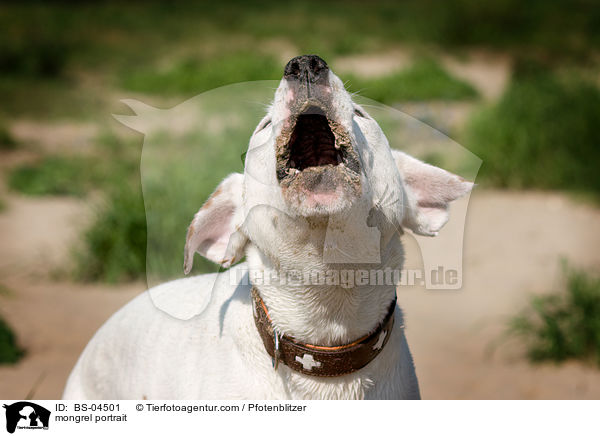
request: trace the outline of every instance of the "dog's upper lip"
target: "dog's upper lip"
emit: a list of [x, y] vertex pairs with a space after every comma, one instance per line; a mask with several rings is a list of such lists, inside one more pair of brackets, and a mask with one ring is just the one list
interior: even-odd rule
[[340, 119], [330, 101], [317, 98], [310, 98], [300, 102], [293, 102], [288, 105], [291, 114], [281, 123], [281, 129], [276, 138], [277, 180], [287, 185], [309, 168], [314, 172], [316, 169], [334, 168], [338, 171], [347, 171], [358, 174], [360, 170], [359, 158], [354, 150], [352, 137], [348, 129]]
[[345, 127], [336, 118], [331, 108], [318, 101], [306, 101], [294, 115], [290, 116], [284, 124], [276, 142], [277, 166], [277, 177], [280, 182], [284, 180], [291, 181], [308, 168], [340, 167], [340, 170], [350, 170], [358, 174], [359, 169], [358, 160], [353, 150], [350, 137]]
[[309, 103], [305, 104], [304, 108], [300, 113], [299, 115], [306, 115], [310, 114], [321, 115], [326, 116], [326, 112], [321, 105], [317, 104], [316, 104]]

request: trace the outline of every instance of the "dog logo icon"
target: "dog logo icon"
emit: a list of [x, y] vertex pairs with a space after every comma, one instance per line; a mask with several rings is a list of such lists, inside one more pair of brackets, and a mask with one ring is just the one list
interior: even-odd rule
[[2, 405], [6, 410], [6, 428], [9, 433], [14, 433], [16, 429], [48, 429], [51, 412], [45, 408], [34, 403], [25, 401], [21, 401], [8, 405]]

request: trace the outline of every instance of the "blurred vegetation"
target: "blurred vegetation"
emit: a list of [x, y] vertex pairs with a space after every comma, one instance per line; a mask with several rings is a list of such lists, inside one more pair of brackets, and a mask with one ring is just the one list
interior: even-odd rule
[[72, 153], [52, 155], [44, 155], [37, 162], [20, 165], [10, 170], [8, 180], [8, 184], [10, 188], [21, 193], [34, 196], [51, 195], [63, 195], [81, 197], [95, 190], [101, 191], [130, 179], [139, 177], [139, 145], [120, 141], [113, 135], [109, 133], [103, 133], [95, 140], [95, 148], [89, 153]]
[[[199, 121], [190, 132], [180, 137], [167, 136], [161, 131], [146, 134], [144, 141], [141, 186], [139, 167], [131, 170], [128, 178], [116, 180], [107, 184], [105, 200], [99, 206], [93, 221], [83, 235], [82, 245], [76, 252], [77, 265], [76, 276], [84, 280], [100, 280], [110, 282], [146, 278], [147, 268], [149, 280], [160, 280], [181, 276], [186, 230], [194, 214], [222, 179], [231, 171], [241, 171], [243, 167], [240, 157], [247, 147], [249, 137], [257, 121], [256, 115], [243, 111], [246, 118], [239, 120], [231, 120], [222, 134], [203, 130], [204, 124]], [[208, 102], [212, 118], [226, 121], [231, 98], [230, 89], [212, 91], [218, 98]], [[197, 256], [194, 267], [194, 273], [216, 271], [219, 267]], [[118, 147], [118, 139], [114, 138], [111, 147]], [[140, 165], [131, 156], [124, 159]], [[262, 111], [262, 106], [256, 105], [257, 109]], [[220, 111], [226, 111], [219, 118]]]
[[282, 75], [282, 64], [271, 56], [259, 55], [255, 53], [240, 52], [204, 59], [189, 58], [179, 62], [166, 71], [158, 72], [146, 69], [123, 75], [122, 84], [124, 88], [138, 92], [154, 94], [181, 95], [191, 95], [221, 86], [233, 83], [259, 80], [276, 79]]
[[526, 67], [523, 72], [518, 69], [507, 91], [496, 104], [475, 114], [467, 127], [465, 145], [484, 161], [479, 176], [494, 186], [518, 188], [565, 189], [600, 194], [600, 172], [597, 167], [600, 160], [600, 91], [596, 84], [575, 73], [562, 74], [538, 67]]
[[140, 148], [139, 140], [130, 139], [124, 140], [107, 131], [101, 134], [97, 141], [97, 154], [105, 153], [110, 156], [110, 161], [102, 160], [96, 162], [97, 168], [91, 171], [101, 176], [95, 188], [101, 190], [104, 195], [100, 203], [96, 205], [92, 221], [83, 233], [81, 243], [73, 250], [76, 262], [74, 274], [77, 279], [87, 281], [97, 280], [112, 283], [144, 278], [146, 268], [146, 220], [140, 182], [139, 152]]
[[12, 40], [2, 39], [0, 49], [0, 70], [4, 76], [10, 76], [34, 78], [53, 78], [59, 76], [64, 72], [70, 52], [69, 45], [60, 42], [60, 35], [55, 35], [51, 38], [43, 37], [33, 34], [25, 37]]
[[[4, 3], [1, 23], [5, 30], [5, 57], [18, 61], [18, 70], [54, 75], [74, 58], [97, 63], [111, 55], [109, 48], [130, 54], [137, 51], [138, 59], [144, 57], [143, 51], [162, 49], [172, 43], [188, 38], [217, 40], [224, 35], [228, 41], [245, 34], [258, 41], [284, 36], [292, 40], [302, 52], [313, 50], [327, 55], [371, 50], [385, 44], [402, 42], [433, 43], [444, 47], [469, 46], [475, 45], [518, 50], [524, 47], [534, 47], [556, 55], [572, 56], [600, 43], [598, 25], [600, 13], [593, 0], [560, 0], [554, 1], [530, 0], [525, 8], [518, 0], [497, 0], [486, 2], [471, 0], [406, 0], [400, 3], [392, 0], [379, 0], [366, 3], [356, 0], [278, 2], [273, 0], [230, 1], [224, 2], [197, 1], [199, 2], [135, 1], [124, 3], [113, 1], [95, 2], [35, 1]], [[140, 46], [140, 38], [149, 43]], [[90, 48], [94, 49], [94, 53], [84, 53]], [[27, 19], [31, 25], [22, 26]]]
[[18, 345], [14, 333], [5, 321], [0, 317], [0, 364], [11, 364], [15, 363], [24, 355], [24, 351]]
[[11, 171], [9, 178], [9, 186], [14, 190], [29, 195], [59, 195], [82, 196], [103, 180], [103, 175], [92, 158], [79, 156], [62, 156], [48, 156], [34, 164], [28, 164], [17, 167]]
[[4, 123], [0, 123], [0, 150], [13, 150], [17, 148], [17, 142], [12, 136]]
[[82, 247], [76, 251], [77, 263], [75, 273], [77, 278], [88, 281], [99, 280], [111, 283], [143, 278], [146, 270], [146, 219], [140, 187], [132, 183], [125, 182], [112, 185], [103, 204], [98, 210], [92, 224], [88, 228], [83, 235]]
[[[144, 139], [144, 147], [142, 159], [142, 182], [148, 229], [148, 279], [150, 283], [157, 283], [167, 278], [182, 277], [183, 253], [187, 228], [198, 209], [228, 174], [243, 171], [243, 162], [239, 157], [248, 149], [248, 142], [253, 130], [264, 114], [264, 106], [272, 97], [274, 82], [269, 81], [261, 85], [246, 86], [241, 84], [225, 88], [219, 88], [201, 95], [186, 103], [185, 113], [211, 114], [208, 118], [199, 119], [187, 130], [180, 130], [180, 135], [165, 137], [160, 131], [147, 133]], [[218, 270], [218, 266], [199, 256], [195, 256], [193, 273], [198, 273]], [[164, 123], [169, 126], [178, 119], [177, 112], [164, 113]], [[231, 101], [236, 101], [236, 110], [232, 112]]]
[[509, 333], [525, 340], [528, 348], [528, 355], [532, 361], [552, 361], [559, 362], [569, 359], [579, 359], [592, 361], [600, 367], [600, 277], [581, 271], [571, 269], [565, 265], [566, 287], [564, 291], [548, 295], [536, 296], [531, 299], [530, 307], [521, 314], [510, 321]]
[[426, 47], [432, 44], [447, 51], [477, 46], [517, 53], [534, 52], [557, 63], [566, 60], [584, 63], [591, 62], [590, 52], [600, 44], [600, 8], [591, 0], [528, 1], [526, 8], [516, 0], [497, 0], [486, 2], [471, 0], [421, 0], [364, 2], [356, 0], [279, 2], [272, 0], [213, 2], [174, 2], [155, 1], [121, 3], [114, 1], [90, 2], [40, 1], [4, 2], [0, 7], [0, 98], [3, 102], [0, 112], [11, 116], [22, 115], [41, 117], [80, 118], [106, 112], [109, 96], [89, 89], [122, 86], [128, 89], [162, 94], [197, 92], [234, 81], [275, 78], [281, 67], [273, 58], [287, 42], [301, 53], [317, 53], [327, 59], [338, 55], [380, 51], [398, 44]]
[[442, 68], [438, 63], [431, 59], [421, 59], [405, 70], [397, 72], [387, 76], [371, 79], [366, 79], [353, 76], [344, 75], [342, 79], [346, 79], [346, 85], [350, 92], [356, 92], [361, 95], [382, 103], [391, 104], [401, 101], [446, 100], [454, 100], [469, 99], [477, 97], [478, 93], [470, 84], [455, 78]]

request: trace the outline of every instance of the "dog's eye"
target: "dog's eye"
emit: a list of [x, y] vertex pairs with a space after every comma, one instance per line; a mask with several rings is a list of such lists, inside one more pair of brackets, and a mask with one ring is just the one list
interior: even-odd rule
[[363, 118], [367, 118], [366, 114], [359, 109], [357, 108], [355, 108], [354, 113], [355, 115]]
[[261, 131], [265, 128], [271, 124], [271, 119], [267, 119], [258, 127], [257, 131]]

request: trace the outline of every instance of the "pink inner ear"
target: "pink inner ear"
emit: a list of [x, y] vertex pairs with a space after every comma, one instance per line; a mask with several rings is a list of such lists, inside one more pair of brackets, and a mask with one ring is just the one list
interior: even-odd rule
[[[193, 264], [194, 254], [198, 252], [209, 260], [227, 267], [243, 257], [244, 249], [247, 239], [238, 232], [233, 217], [242, 206], [243, 174], [233, 173], [222, 181], [210, 197], [195, 215], [188, 229], [184, 254], [184, 271], [187, 275], [191, 271]], [[232, 235], [237, 236], [232, 239]]]
[[448, 220], [448, 207], [449, 203], [465, 195], [471, 191], [473, 184], [456, 175], [434, 166], [422, 162], [404, 153], [397, 151], [392, 151], [393, 155], [406, 187], [414, 199], [416, 204], [412, 205], [413, 210], [409, 211], [402, 224], [419, 234], [433, 236], [439, 231]]
[[222, 202], [222, 204], [214, 204], [219, 199], [213, 198], [213, 205], [207, 203], [195, 216], [188, 230], [185, 251], [185, 260], [184, 269], [187, 274], [190, 271], [193, 263], [193, 255], [197, 252], [212, 261], [220, 264], [224, 259], [230, 237], [234, 230], [231, 222], [235, 209], [234, 204], [228, 201]]
[[404, 179], [405, 183], [410, 187], [418, 202], [419, 206], [426, 207], [432, 207], [443, 206], [469, 192], [472, 184], [458, 176], [436, 167], [426, 164], [422, 164], [427, 168], [413, 168], [418, 171], [408, 173]]
[[231, 225], [231, 221], [235, 208], [231, 204], [218, 207], [216, 211], [210, 213], [210, 219], [204, 224], [202, 228], [197, 231], [199, 238], [199, 244], [196, 251], [209, 259], [213, 257], [222, 259], [225, 253], [231, 233], [233, 233], [233, 229]]

